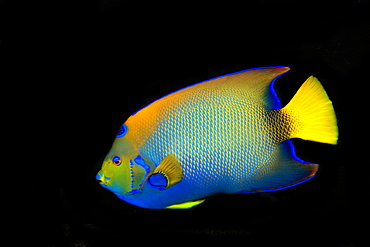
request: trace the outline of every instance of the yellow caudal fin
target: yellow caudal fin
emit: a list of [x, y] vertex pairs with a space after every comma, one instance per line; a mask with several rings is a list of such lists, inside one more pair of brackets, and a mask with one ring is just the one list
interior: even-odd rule
[[330, 144], [337, 144], [338, 136], [338, 130], [336, 118], [333, 106], [323, 87], [317, 78], [310, 76], [302, 85], [289, 103], [284, 108], [280, 110], [283, 114], [289, 118], [289, 139], [296, 138]]

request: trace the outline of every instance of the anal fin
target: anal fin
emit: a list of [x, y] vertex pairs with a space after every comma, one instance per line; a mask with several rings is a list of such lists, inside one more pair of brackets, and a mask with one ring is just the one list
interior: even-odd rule
[[285, 189], [302, 183], [307, 181], [314, 177], [315, 174], [318, 169], [318, 164], [309, 163], [304, 161], [300, 159], [295, 155], [294, 148], [292, 142], [289, 140], [280, 144], [280, 151], [279, 149], [280, 158], [274, 169], [268, 174], [261, 178], [259, 178], [252, 182], [252, 184], [248, 190], [239, 192], [238, 194], [241, 193], [266, 192]]
[[188, 209], [198, 205], [204, 202], [205, 200], [206, 199], [202, 199], [200, 200], [193, 201], [177, 204], [176, 204], [166, 207], [166, 209]]

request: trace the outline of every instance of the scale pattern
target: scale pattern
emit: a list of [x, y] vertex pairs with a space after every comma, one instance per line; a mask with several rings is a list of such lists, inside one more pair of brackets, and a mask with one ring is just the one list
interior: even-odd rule
[[[152, 115], [146, 119], [156, 119], [155, 127], [140, 151], [157, 165], [167, 154], [175, 154], [183, 166], [185, 180], [192, 181], [193, 185], [210, 193], [224, 192], [229, 193], [238, 192], [245, 188], [256, 179], [268, 172], [277, 156], [275, 152], [279, 145], [272, 137], [272, 122], [268, 117], [268, 112], [265, 105], [253, 102], [254, 95], [249, 91], [231, 87], [224, 87], [220, 85], [217, 91], [206, 88], [202, 90], [187, 90], [180, 95], [168, 96], [148, 107]], [[147, 125], [146, 120], [141, 123]]]

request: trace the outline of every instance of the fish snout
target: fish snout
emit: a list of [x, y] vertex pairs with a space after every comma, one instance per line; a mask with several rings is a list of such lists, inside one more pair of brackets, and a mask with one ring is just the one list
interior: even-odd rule
[[102, 173], [100, 170], [96, 175], [95, 179], [99, 181], [99, 183], [102, 183]]
[[97, 181], [98, 179], [99, 184], [102, 185], [108, 185], [108, 180], [110, 180], [110, 178], [103, 175], [101, 171], [95, 176], [97, 177], [95, 177]]

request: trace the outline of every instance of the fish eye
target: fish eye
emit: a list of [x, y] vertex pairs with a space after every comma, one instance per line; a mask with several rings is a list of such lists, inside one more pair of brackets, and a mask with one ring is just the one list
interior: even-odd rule
[[121, 165], [122, 162], [121, 157], [117, 156], [114, 156], [112, 159], [112, 163], [117, 166]]
[[120, 138], [124, 136], [126, 133], [128, 129], [126, 125], [124, 124], [122, 124], [116, 136], [116, 138]]

